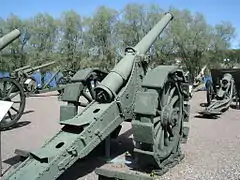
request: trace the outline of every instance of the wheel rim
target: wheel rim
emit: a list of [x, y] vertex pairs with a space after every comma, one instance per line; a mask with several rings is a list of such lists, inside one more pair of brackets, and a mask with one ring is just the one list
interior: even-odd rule
[[154, 140], [154, 148], [153, 148], [157, 158], [157, 162], [160, 163], [160, 160], [162, 160], [166, 158], [178, 147], [180, 140], [182, 122], [183, 108], [182, 97], [177, 83], [175, 82], [170, 78], [169, 78], [165, 84], [165, 85], [159, 97], [158, 115], [159, 121], [155, 123], [154, 128], [155, 137]]
[[6, 128], [13, 125], [16, 122], [20, 119], [23, 113], [25, 106], [25, 97], [24, 92], [22, 88], [17, 82], [12, 79], [6, 78], [4, 78], [0, 79], [0, 99], [4, 101], [10, 101], [14, 103], [2, 120], [0, 124], [1, 126], [1, 128]]

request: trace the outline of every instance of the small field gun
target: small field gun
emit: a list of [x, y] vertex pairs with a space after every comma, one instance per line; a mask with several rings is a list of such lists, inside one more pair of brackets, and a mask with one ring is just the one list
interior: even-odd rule
[[33, 92], [37, 91], [37, 83], [35, 79], [32, 76], [35, 71], [43, 69], [48, 67], [56, 63], [54, 62], [56, 61], [51, 61], [53, 62], [46, 63], [42, 65], [38, 66], [32, 67], [28, 65], [17, 69], [15, 70], [11, 73], [11, 77], [15, 79], [17, 81], [23, 86], [25, 91], [28, 92], [35, 93]]
[[[7, 113], [7, 114], [3, 119], [0, 124], [1, 131], [3, 129], [4, 129], [8, 128], [14, 125], [21, 117], [24, 111], [25, 107], [25, 102], [26, 100], [23, 88], [22, 87], [18, 82], [11, 78], [5, 78], [0, 78], [0, 100], [6, 101], [10, 101], [14, 102], [14, 103]], [[21, 35], [20, 31], [17, 29], [15, 29], [1, 38], [0, 39], [0, 51], [6, 47], [15, 40]]]
[[37, 180], [56, 179], [69, 168], [79, 159], [82, 159], [95, 149], [99, 144], [111, 137], [112, 134], [118, 134], [121, 128], [121, 123], [125, 121], [131, 121], [134, 140], [136, 144], [134, 150], [135, 155], [138, 164], [143, 166], [154, 167], [162, 172], [170, 168], [169, 164], [173, 165], [180, 161], [183, 157], [180, 148], [180, 143], [182, 138], [187, 139], [188, 129], [183, 123], [188, 121], [189, 101], [188, 91], [183, 91], [183, 87], [188, 87], [183, 71], [175, 66], [159, 66], [147, 72], [148, 60], [145, 55], [157, 38], [173, 18], [172, 13], [166, 13], [163, 17], [135, 47], [127, 47], [125, 50], [125, 55], [121, 60], [105, 77], [94, 89], [93, 99], [80, 114], [75, 115], [76, 111], [76, 104], [82, 91], [82, 87], [85, 82], [83, 77], [91, 77], [94, 85], [94, 78], [98, 71], [91, 70], [85, 71], [85, 74], [77, 72], [72, 79], [72, 84], [67, 86], [64, 90], [63, 99], [67, 99], [71, 100], [69, 104], [61, 107], [61, 114], [65, 114], [65, 118], [62, 118], [60, 122], [64, 127], [37, 151], [31, 152], [28, 158], [13, 171], [4, 177], [5, 180], [11, 180], [15, 179], [20, 180]]

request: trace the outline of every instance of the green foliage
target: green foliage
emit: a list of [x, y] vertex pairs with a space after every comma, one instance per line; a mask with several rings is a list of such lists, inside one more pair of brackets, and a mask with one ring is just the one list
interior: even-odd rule
[[[62, 13], [61, 17], [55, 19], [49, 14], [40, 13], [29, 19], [21, 19], [15, 15], [11, 14], [6, 20], [0, 18], [0, 37], [15, 28], [21, 29], [22, 33], [21, 38], [2, 51], [0, 56], [1, 70], [12, 70], [28, 64], [37, 65], [53, 60], [58, 61], [56, 68], [70, 68], [75, 70], [86, 67], [91, 67], [96, 66], [102, 69], [109, 70], [119, 61], [124, 53], [125, 46], [134, 46], [161, 18], [166, 11], [156, 4], [149, 4], [129, 3], [123, 9], [119, 11], [103, 6], [98, 7], [93, 15], [88, 17], [84, 17], [72, 10], [67, 11]], [[180, 10], [171, 6], [168, 10], [174, 14], [174, 19], [152, 47], [148, 54], [151, 58], [152, 66], [163, 64], [174, 64], [176, 59], [182, 60], [182, 64], [195, 76], [206, 63], [211, 67], [217, 67], [222, 65], [230, 67], [236, 66], [240, 60], [239, 51], [229, 50], [232, 39], [236, 37], [235, 29], [230, 22], [221, 22], [214, 26], [210, 26], [207, 22], [205, 17], [200, 13], [193, 13], [189, 10]], [[226, 61], [225, 59], [231, 59]]]

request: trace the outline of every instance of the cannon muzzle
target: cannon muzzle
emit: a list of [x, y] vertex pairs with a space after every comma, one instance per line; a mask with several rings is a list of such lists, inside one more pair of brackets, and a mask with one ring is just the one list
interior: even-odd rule
[[0, 51], [3, 49], [16, 39], [21, 35], [20, 31], [17, 29], [14, 30], [9, 33], [5, 35], [1, 38], [0, 39]]
[[26, 73], [31, 73], [39, 69], [43, 69], [44, 68], [52, 65], [55, 64], [55, 61], [53, 61], [42, 65], [29, 68], [24, 71]]
[[172, 14], [168, 12], [164, 16], [143, 38], [134, 48], [130, 47], [126, 48], [125, 53], [125, 55], [121, 60], [110, 72], [103, 80], [95, 89], [96, 93], [96, 99], [98, 102], [105, 103], [110, 102], [114, 99], [115, 95], [119, 91], [122, 86], [128, 79], [133, 67], [136, 56], [143, 55], [148, 51], [157, 38], [162, 32], [173, 18]]

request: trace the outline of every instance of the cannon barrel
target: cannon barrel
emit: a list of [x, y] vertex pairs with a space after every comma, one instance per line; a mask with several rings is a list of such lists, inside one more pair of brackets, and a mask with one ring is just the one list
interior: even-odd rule
[[52, 65], [55, 64], [55, 61], [54, 61], [41, 65], [29, 68], [24, 71], [26, 73], [30, 73], [35, 71], [39, 69], [43, 69], [44, 68]]
[[149, 50], [151, 46], [169, 23], [173, 18], [173, 16], [171, 13], [167, 12], [164, 16], [143, 38], [134, 48], [128, 47], [125, 51], [125, 55], [121, 60], [110, 72], [103, 80], [95, 89], [96, 93], [96, 100], [101, 103], [106, 103], [111, 102], [124, 83], [128, 80], [128, 78], [131, 73], [135, 58], [138, 55], [143, 55]]
[[9, 44], [19, 37], [21, 33], [20, 32], [18, 29], [16, 29], [14, 30], [9, 33], [5, 35], [1, 38], [0, 39], [0, 51], [3, 49]]
[[32, 67], [30, 65], [26, 65], [26, 66], [21, 67], [14, 70], [14, 72], [22, 71], [28, 69]]

